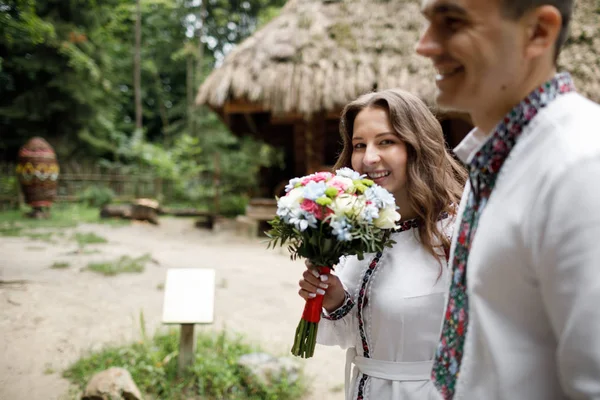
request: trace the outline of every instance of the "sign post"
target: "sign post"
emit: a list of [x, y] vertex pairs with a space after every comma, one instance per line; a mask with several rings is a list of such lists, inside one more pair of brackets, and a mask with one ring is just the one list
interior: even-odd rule
[[178, 376], [181, 377], [194, 360], [196, 340], [194, 329], [194, 324], [211, 324], [214, 320], [215, 271], [211, 269], [182, 268], [167, 270], [162, 320], [163, 324], [180, 324], [180, 338], [178, 360]]

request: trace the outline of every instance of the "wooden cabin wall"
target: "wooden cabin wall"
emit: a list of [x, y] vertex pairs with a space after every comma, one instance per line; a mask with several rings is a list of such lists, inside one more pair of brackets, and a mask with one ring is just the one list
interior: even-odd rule
[[325, 132], [325, 148], [324, 163], [326, 166], [333, 167], [335, 164], [340, 153], [341, 153], [343, 146], [342, 139], [339, 133], [339, 119], [330, 119], [326, 121]]

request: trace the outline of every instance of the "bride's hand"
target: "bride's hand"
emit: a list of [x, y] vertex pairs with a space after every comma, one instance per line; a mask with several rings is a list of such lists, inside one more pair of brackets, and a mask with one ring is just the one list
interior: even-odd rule
[[310, 261], [306, 260], [307, 269], [303, 274], [303, 278], [299, 282], [300, 289], [298, 294], [305, 299], [312, 299], [319, 295], [323, 295], [323, 308], [329, 312], [333, 312], [343, 304], [345, 297], [345, 291], [341, 282], [337, 276], [332, 274], [320, 274], [317, 269]]

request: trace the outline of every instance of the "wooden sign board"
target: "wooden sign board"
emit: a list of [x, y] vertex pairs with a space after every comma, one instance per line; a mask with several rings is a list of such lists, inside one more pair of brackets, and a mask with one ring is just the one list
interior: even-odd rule
[[205, 324], [212, 323], [214, 319], [215, 272], [211, 269], [182, 268], [180, 269], [168, 269], [166, 278], [164, 296], [162, 322], [166, 324]]

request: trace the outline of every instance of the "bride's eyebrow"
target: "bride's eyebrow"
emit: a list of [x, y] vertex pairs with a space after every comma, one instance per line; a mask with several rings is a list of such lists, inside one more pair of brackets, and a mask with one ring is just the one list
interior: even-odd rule
[[[392, 135], [396, 136], [395, 133], [390, 131], [391, 132], [382, 132], [375, 135], [375, 138], [382, 137], [380, 136]], [[357, 140], [364, 140], [362, 137], [358, 136], [354, 136], [352, 139], [352, 141]]]

